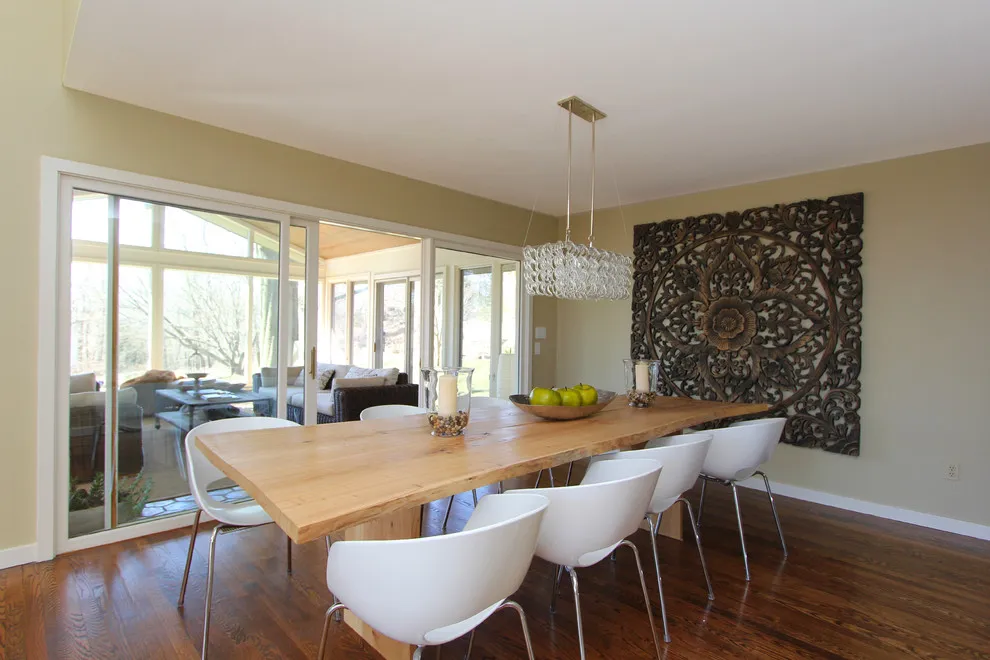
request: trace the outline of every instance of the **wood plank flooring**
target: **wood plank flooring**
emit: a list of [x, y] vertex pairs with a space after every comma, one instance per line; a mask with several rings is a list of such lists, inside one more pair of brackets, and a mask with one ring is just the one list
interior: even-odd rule
[[[778, 506], [791, 555], [784, 562], [764, 494], [740, 489], [753, 580], [745, 583], [730, 490], [710, 486], [702, 537], [717, 599], [708, 603], [694, 542], [660, 539], [665, 592], [672, 642], [664, 647], [664, 658], [990, 658], [990, 543], [777, 497]], [[0, 571], [0, 658], [82, 658], [194, 658], [199, 657], [209, 534], [200, 532], [184, 611], [175, 606], [189, 536], [185, 530], [62, 556], [54, 561]], [[210, 652], [213, 658], [314, 658], [329, 597], [325, 584], [325, 546], [319, 542], [295, 547], [294, 573], [285, 572], [285, 536], [272, 526], [219, 537]], [[588, 658], [627, 659], [655, 657], [631, 552], [620, 550], [619, 558], [579, 572]], [[527, 611], [537, 658], [578, 658], [574, 610], [569, 582], [562, 581], [557, 614], [549, 614], [550, 566], [537, 559], [517, 599]], [[478, 629], [473, 659], [526, 657], [514, 612], [498, 612]], [[346, 626], [333, 625], [329, 658], [370, 659], [376, 656]], [[659, 628], [660, 623], [648, 536], [641, 530], [634, 539], [644, 559]], [[472, 510], [469, 493], [457, 499], [450, 528], [457, 530]], [[443, 647], [443, 658], [464, 657], [465, 639]], [[431, 507], [425, 525], [437, 531], [443, 511], [439, 502]]]

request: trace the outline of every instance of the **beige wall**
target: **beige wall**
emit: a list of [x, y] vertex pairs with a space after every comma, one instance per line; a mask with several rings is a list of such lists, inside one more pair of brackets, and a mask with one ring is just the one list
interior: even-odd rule
[[[36, 379], [39, 176], [41, 155], [52, 156], [492, 240], [521, 244], [530, 212], [397, 176], [62, 88], [60, 80], [63, 58], [63, 24], [71, 26], [72, 18], [63, 15], [62, 0], [6, 0], [0, 4], [0, 198], [4, 201], [0, 217], [4, 240], [0, 242], [0, 291], [4, 309], [0, 332], [5, 376], [0, 385], [0, 417], [3, 421], [0, 466], [0, 549], [32, 543], [35, 538]], [[555, 304], [537, 300], [534, 312], [536, 323], [555, 329]], [[546, 240], [556, 233], [552, 219], [537, 215], [530, 240]], [[542, 379], [553, 377], [553, 351], [534, 358], [534, 375]]]
[[[596, 214], [598, 245], [632, 254], [632, 225], [711, 212], [722, 212], [861, 191], [865, 193], [863, 273], [864, 283], [861, 457], [855, 458], [829, 454], [823, 451], [780, 446], [767, 470], [772, 480], [834, 494], [982, 524], [990, 524], [990, 430], [985, 418], [990, 401], [990, 353], [986, 336], [990, 318], [990, 144], [976, 146], [645, 203], [625, 208], [625, 233], [618, 211]], [[584, 381], [614, 388], [622, 385], [621, 361], [630, 350], [630, 302], [611, 303], [558, 303], [557, 383]], [[947, 463], [961, 464], [961, 480], [944, 480]], [[586, 217], [576, 235], [586, 235]]]

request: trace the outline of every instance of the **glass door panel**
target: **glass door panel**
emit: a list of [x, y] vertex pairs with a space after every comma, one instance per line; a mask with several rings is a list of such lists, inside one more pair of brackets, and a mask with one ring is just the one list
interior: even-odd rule
[[376, 346], [376, 364], [382, 368], [397, 368], [401, 372], [407, 372], [407, 349], [408, 305], [407, 280], [387, 282], [378, 282], [377, 287], [378, 309], [378, 322]]
[[[70, 218], [71, 260], [68, 268], [70, 297], [69, 474], [70, 484], [68, 538], [193, 510], [185, 464], [185, 438], [189, 430], [214, 419], [275, 414], [277, 392], [280, 232], [284, 223], [210, 212], [76, 189], [73, 193]], [[305, 290], [302, 271], [291, 283], [298, 304], [291, 308], [290, 332], [299, 336]], [[231, 501], [246, 496], [226, 480], [213, 485], [216, 497]], [[301, 338], [287, 344], [297, 360], [304, 350]], [[304, 267], [304, 255], [293, 252], [289, 261]]]
[[331, 290], [331, 315], [330, 320], [331, 328], [330, 351], [330, 362], [336, 364], [347, 364], [347, 290], [348, 286], [346, 282], [332, 283]]
[[445, 281], [443, 272], [438, 272], [435, 278], [434, 297], [433, 335], [434, 339], [433, 352], [435, 366], [445, 366], [449, 363], [444, 357], [444, 331], [445, 327], [444, 322], [445, 307], [444, 303], [445, 299], [444, 284]]
[[369, 291], [367, 282], [353, 282], [352, 286], [351, 315], [352, 319], [351, 326], [351, 358], [350, 363], [356, 366], [370, 367], [369, 334]]
[[473, 367], [472, 388], [472, 395], [486, 397], [490, 395], [491, 387], [490, 383], [492, 346], [492, 267], [484, 267], [460, 270], [460, 363], [462, 367]]
[[501, 306], [500, 349], [495, 359], [496, 377], [496, 396], [501, 399], [506, 399], [513, 394], [518, 393], [518, 357], [517, 352], [518, 308], [518, 283], [517, 276], [518, 270], [515, 265], [502, 265], [501, 270], [501, 284], [500, 288]]
[[408, 317], [412, 325], [412, 331], [407, 350], [411, 357], [408, 364], [407, 372], [411, 383], [420, 383], [421, 353], [420, 340], [422, 319], [420, 313], [420, 285], [419, 278], [411, 278], [409, 284], [409, 290], [408, 303], [410, 311]]

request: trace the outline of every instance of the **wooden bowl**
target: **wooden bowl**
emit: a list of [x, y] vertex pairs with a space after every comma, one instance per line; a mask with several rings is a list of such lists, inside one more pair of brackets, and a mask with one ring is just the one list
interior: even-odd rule
[[613, 401], [616, 396], [616, 392], [598, 389], [598, 402], [592, 405], [580, 406], [561, 406], [531, 405], [528, 395], [520, 394], [509, 396], [510, 401], [520, 409], [547, 420], [560, 421], [584, 418], [597, 413]]

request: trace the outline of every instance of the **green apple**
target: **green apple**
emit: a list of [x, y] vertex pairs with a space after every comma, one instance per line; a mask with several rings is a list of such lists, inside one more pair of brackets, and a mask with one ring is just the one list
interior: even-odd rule
[[563, 406], [572, 406], [576, 407], [582, 405], [581, 395], [577, 390], [566, 388], [558, 390]]
[[531, 405], [543, 405], [558, 406], [562, 404], [561, 394], [549, 388], [536, 387], [531, 391], [529, 396]]
[[596, 404], [598, 400], [598, 394], [597, 389], [592, 386], [585, 384], [578, 384], [572, 388], [579, 393], [581, 400], [581, 405], [587, 406]]

